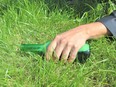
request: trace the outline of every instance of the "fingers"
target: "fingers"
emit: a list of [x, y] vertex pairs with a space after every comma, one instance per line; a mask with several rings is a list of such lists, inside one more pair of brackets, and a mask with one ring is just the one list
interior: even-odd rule
[[66, 41], [65, 40], [61, 40], [60, 42], [59, 40], [59, 44], [58, 42], [54, 52], [55, 54], [56, 55], [52, 55], [59, 60], [63, 50], [66, 44]]
[[[48, 47], [47, 50], [46, 55], [46, 59], [49, 60], [51, 58], [55, 58], [54, 59], [59, 56], [62, 51], [62, 50], [64, 46], [62, 44], [61, 46], [60, 39], [61, 41], [61, 36], [59, 35], [57, 35]], [[60, 53], [59, 51], [60, 49]], [[56, 54], [56, 52], [57, 52], [57, 53]], [[57, 56], [57, 54], [58, 54], [58, 55]], [[53, 56], [54, 56], [55, 57], [53, 57]]]
[[45, 55], [46, 55], [46, 60], [50, 60], [50, 58], [51, 58], [55, 48], [56, 48], [57, 44], [57, 42], [55, 40], [52, 42], [51, 43], [48, 47]]
[[64, 49], [62, 53], [61, 60], [62, 61], [67, 62], [67, 60], [69, 56], [72, 46], [71, 44], [67, 44]]
[[78, 46], [73, 46], [69, 55], [68, 62], [73, 63], [77, 55], [79, 48]]
[[[85, 42], [87, 40], [83, 39], [79, 40], [81, 41], [77, 40], [76, 39], [78, 38], [75, 36], [72, 38], [75, 40], [71, 40], [68, 38], [64, 38], [64, 37], [60, 35], [59, 37], [59, 35], [55, 37], [55, 38], [48, 47], [47, 50], [46, 55], [46, 59], [49, 60], [50, 58], [54, 58], [52, 59], [56, 61], [58, 60], [72, 62], [74, 61], [77, 55], [78, 51], [82, 46]], [[73, 38], [77, 38], [75, 39]]]
[[51, 58], [53, 58], [53, 60], [57, 60], [61, 59], [61, 61], [67, 62], [67, 61], [72, 63], [75, 59], [77, 55], [79, 48], [79, 46], [74, 45], [70, 43], [65, 44], [67, 43], [64, 42], [63, 44], [62, 42], [56, 43], [56, 41], [53, 41], [49, 46], [46, 53], [46, 59], [49, 60]]

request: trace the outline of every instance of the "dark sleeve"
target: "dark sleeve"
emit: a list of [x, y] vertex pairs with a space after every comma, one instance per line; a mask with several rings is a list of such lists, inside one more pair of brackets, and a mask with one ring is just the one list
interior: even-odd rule
[[99, 20], [97, 21], [103, 23], [107, 29], [111, 32], [111, 33], [116, 39], [116, 10], [114, 11], [108, 16], [106, 16], [102, 18]]

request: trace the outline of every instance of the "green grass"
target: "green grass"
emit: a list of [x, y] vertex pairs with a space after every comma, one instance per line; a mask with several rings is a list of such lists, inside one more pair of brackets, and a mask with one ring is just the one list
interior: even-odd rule
[[[58, 0], [58, 2], [53, 2], [56, 0], [1, 0], [0, 3], [0, 87], [115, 87], [116, 85], [116, 39], [112, 40], [105, 38], [104, 37], [97, 40], [93, 40], [89, 41], [89, 42], [91, 49], [91, 55], [87, 62], [85, 64], [81, 64], [77, 62], [76, 64], [69, 64], [65, 65], [60, 62], [56, 64], [52, 61], [47, 62], [42, 59], [41, 56], [34, 54], [27, 53], [27, 54], [20, 52], [19, 47], [21, 43], [43, 43], [49, 40], [51, 40], [58, 34], [80, 25], [88, 23], [93, 22], [105, 15], [108, 15], [111, 11], [116, 9], [116, 5], [112, 2], [109, 0], [109, 2], [108, 3], [104, 2], [100, 3], [96, 1], [93, 4], [92, 0], [88, 1], [84, 0], [81, 1], [76, 3], [78, 4], [70, 5], [66, 0]], [[65, 2], [61, 4], [61, 1]], [[81, 7], [77, 6], [80, 5]]]

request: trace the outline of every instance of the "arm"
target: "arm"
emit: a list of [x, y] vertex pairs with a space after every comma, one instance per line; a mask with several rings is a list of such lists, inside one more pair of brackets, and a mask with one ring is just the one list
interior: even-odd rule
[[[105, 35], [109, 35], [113, 34], [115, 37], [116, 33], [116, 31], [114, 34], [114, 30], [115, 32], [116, 30], [115, 24], [113, 28], [109, 28], [109, 26], [107, 30], [107, 25], [111, 25], [109, 23], [105, 24], [103, 24], [107, 22], [106, 21], [110, 21], [111, 20], [110, 18], [107, 20], [106, 19], [102, 19], [98, 22], [82, 25], [70, 30], [56, 36], [49, 46], [48, 47], [46, 54], [46, 59], [49, 60], [51, 58], [53, 58], [53, 60], [59, 60], [61, 57], [61, 60], [65, 61], [72, 62], [75, 60], [78, 50], [85, 44], [86, 40], [91, 39], [97, 38], [102, 36]], [[112, 16], [111, 14], [110, 16]], [[105, 20], [103, 21], [101, 20]]]
[[100, 22], [104, 25], [105, 25], [105, 26], [111, 33], [115, 38], [116, 36], [116, 10], [114, 11], [108, 16], [101, 18], [103, 19], [97, 20]]

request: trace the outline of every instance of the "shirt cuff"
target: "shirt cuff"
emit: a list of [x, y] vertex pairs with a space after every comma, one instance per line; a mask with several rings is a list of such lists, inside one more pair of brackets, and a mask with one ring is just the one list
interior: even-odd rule
[[102, 18], [99, 20], [97, 21], [100, 22], [105, 25], [106, 28], [110, 31], [112, 35], [116, 38], [116, 10], [114, 11], [108, 16], [106, 16]]

